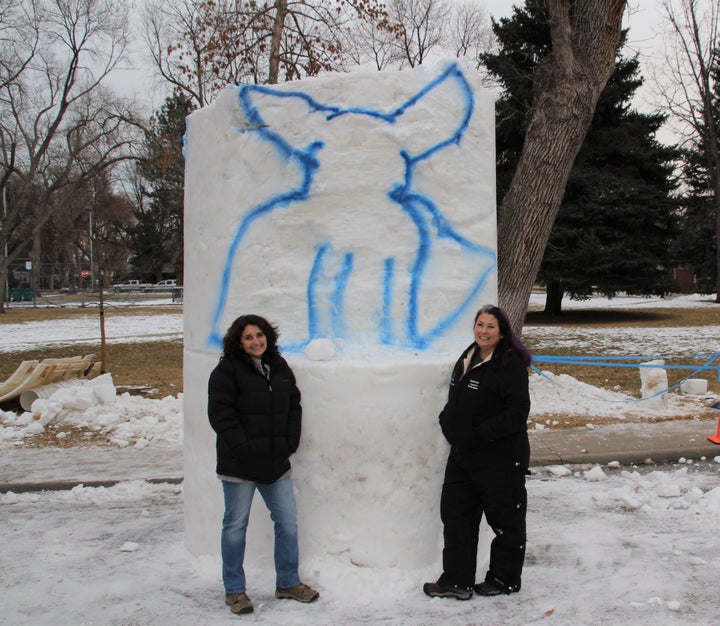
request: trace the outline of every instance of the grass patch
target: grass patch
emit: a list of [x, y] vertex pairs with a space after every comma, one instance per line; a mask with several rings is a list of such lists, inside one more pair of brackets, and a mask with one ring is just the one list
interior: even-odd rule
[[87, 428], [76, 427], [74, 426], [70, 428], [62, 423], [56, 424], [50, 424], [46, 426], [43, 432], [24, 439], [23, 447], [32, 448], [80, 448], [87, 447], [108, 446], [108, 436], [104, 433]]

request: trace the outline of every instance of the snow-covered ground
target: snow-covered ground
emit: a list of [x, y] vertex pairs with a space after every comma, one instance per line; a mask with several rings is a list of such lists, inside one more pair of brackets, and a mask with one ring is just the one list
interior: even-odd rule
[[[720, 456], [700, 462], [656, 470], [611, 467], [537, 467], [529, 481], [528, 551], [522, 591], [517, 595], [460, 602], [427, 599], [421, 592], [422, 582], [436, 578], [440, 571], [348, 567], [340, 556], [302, 561], [302, 576], [322, 592], [319, 602], [308, 606], [273, 599], [273, 571], [270, 563], [248, 563], [249, 593], [257, 608], [251, 616], [233, 617], [223, 604], [218, 557], [195, 558], [184, 548], [182, 486], [129, 480], [108, 488], [80, 486], [68, 491], [0, 494], [0, 526], [3, 530], [0, 557], [1, 624], [227, 624], [240, 622], [262, 624], [532, 624], [717, 624], [717, 581], [720, 574], [720, 556], [713, 544], [720, 521]], [[103, 432], [113, 447], [31, 450], [27, 443], [44, 425], [31, 414], [0, 413], [0, 474], [22, 483], [18, 453], [34, 467], [24, 474], [54, 480], [62, 463], [74, 463], [88, 481], [93, 480], [93, 458], [121, 478], [129, 468], [122, 451], [144, 453], [149, 465], [181, 456], [182, 402], [177, 397], [154, 401], [122, 394], [107, 403], [55, 413], [60, 438], [81, 426]], [[631, 348], [638, 330], [613, 329], [612, 336], [597, 332], [598, 349], [606, 354], [615, 346], [623, 346], [622, 354], [686, 354], [716, 350], [720, 328], [713, 327], [695, 344], [699, 329], [657, 328]], [[596, 398], [616, 399], [613, 391], [583, 387], [571, 377], [563, 378], [561, 388], [533, 375], [533, 411], [550, 412], [568, 410], [570, 394], [574, 396], [572, 410], [597, 415], [605, 410], [632, 415], [634, 404], [599, 402]], [[15, 355], [29, 347], [67, 342], [93, 336], [96, 319], [90, 315], [85, 322], [63, 321], [0, 326], [0, 353]], [[182, 316], [170, 313], [160, 316], [114, 316], [109, 331], [112, 337], [182, 336]], [[712, 306], [711, 299], [688, 296], [660, 302], [629, 298], [565, 304], [567, 309], [576, 306]], [[528, 327], [526, 334], [557, 346], [549, 328]], [[705, 398], [694, 399], [700, 408]]]
[[521, 593], [507, 597], [475, 598], [467, 602], [426, 598], [420, 586], [440, 574], [438, 570], [413, 571], [350, 568], [338, 557], [302, 562], [301, 576], [321, 591], [321, 599], [310, 606], [273, 599], [273, 569], [270, 563], [247, 563], [248, 591], [256, 606], [253, 615], [233, 617], [223, 604], [219, 559], [191, 557], [183, 545], [182, 488], [177, 485], [127, 481], [110, 488], [77, 487], [71, 491], [0, 495], [0, 522], [4, 541], [0, 554], [0, 587], [3, 599], [2, 624], [126, 624], [149, 625], [294, 624], [515, 625], [537, 623], [561, 624], [704, 625], [717, 624], [717, 581], [720, 574], [720, 556], [714, 546], [720, 514], [719, 464], [710, 463], [647, 473], [599, 467], [573, 473], [558, 467], [538, 469], [528, 483], [529, 500], [527, 561]]
[[[100, 324], [97, 309], [89, 307], [87, 314], [83, 316], [42, 321], [0, 324], [0, 353], [15, 353], [33, 349], [60, 347], [77, 344], [98, 344], [100, 336]], [[120, 309], [114, 309], [105, 315], [105, 330], [107, 343], [127, 343], [179, 339], [183, 337], [183, 314], [177, 312], [147, 315], [123, 315]], [[142, 306], [159, 306], [170, 303], [165, 300], [141, 302]]]

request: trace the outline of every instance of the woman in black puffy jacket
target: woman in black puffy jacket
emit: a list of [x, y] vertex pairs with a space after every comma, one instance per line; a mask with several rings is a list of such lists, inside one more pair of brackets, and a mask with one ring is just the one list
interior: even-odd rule
[[[520, 591], [525, 551], [527, 497], [524, 478], [529, 472], [530, 447], [527, 432], [527, 420], [530, 408], [527, 368], [531, 361], [530, 352], [513, 332], [506, 314], [496, 306], [488, 305], [479, 310], [475, 317], [474, 332], [475, 340], [461, 355], [453, 370], [447, 402], [439, 417], [441, 429], [451, 448], [446, 467], [441, 500], [441, 514], [444, 530], [443, 572], [437, 582], [424, 584], [423, 590], [427, 595], [468, 600], [475, 593], [486, 597]], [[475, 584], [477, 548], [480, 522], [483, 514], [495, 535], [491, 545], [489, 568], [482, 583]]]
[[254, 609], [246, 593], [246, 581], [243, 567], [247, 525], [254, 492], [258, 490], [270, 511], [274, 524], [275, 543], [276, 597], [311, 602], [319, 597], [318, 592], [301, 583], [298, 573], [298, 553], [297, 516], [289, 458], [298, 448], [301, 432], [301, 412], [300, 395], [292, 370], [278, 352], [276, 328], [261, 316], [245, 314], [234, 321], [224, 337], [222, 357], [210, 375], [208, 387], [208, 413], [210, 424], [216, 433], [217, 475], [222, 482], [225, 504], [221, 538], [225, 601], [233, 613], [249, 613]]

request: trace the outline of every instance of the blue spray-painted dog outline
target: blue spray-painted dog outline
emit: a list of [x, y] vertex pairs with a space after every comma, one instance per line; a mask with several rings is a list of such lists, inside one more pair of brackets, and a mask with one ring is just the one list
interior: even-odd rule
[[[325, 145], [320, 141], [313, 141], [305, 149], [294, 149], [284, 138], [269, 127], [251, 100], [253, 92], [281, 98], [298, 98], [303, 100], [312, 111], [326, 113], [326, 121], [348, 114], [368, 116], [394, 124], [405, 111], [446, 80], [456, 80], [465, 99], [466, 111], [455, 132], [447, 139], [414, 156], [404, 150], [400, 151], [405, 170], [404, 180], [386, 194], [407, 213], [417, 228], [420, 241], [411, 272], [406, 329], [407, 342], [400, 341], [394, 336], [391, 317], [394, 258], [386, 258], [383, 282], [383, 301], [380, 325], [380, 343], [405, 345], [419, 349], [427, 348], [432, 337], [442, 336], [456, 321], [485, 285], [496, 265], [495, 251], [469, 241], [456, 232], [432, 200], [412, 190], [413, 176], [417, 165], [448, 146], [460, 144], [474, 111], [474, 98], [471, 88], [459, 67], [453, 63], [439, 76], [392, 113], [360, 108], [343, 108], [319, 103], [306, 93], [294, 91], [283, 91], [260, 85], [249, 85], [238, 88], [239, 103], [250, 128], [240, 128], [239, 132], [255, 132], [272, 144], [283, 160], [295, 163], [302, 174], [300, 185], [291, 191], [277, 195], [249, 210], [238, 227], [229, 248], [222, 275], [221, 289], [208, 338], [208, 344], [220, 348], [223, 339], [219, 326], [227, 301], [234, 258], [247, 231], [254, 221], [273, 210], [309, 200], [315, 174], [320, 165], [316, 155]], [[423, 335], [417, 329], [418, 297], [424, 271], [429, 260], [432, 244], [431, 231], [426, 215], [430, 217], [438, 237], [452, 239], [469, 253], [484, 257], [491, 263], [479, 276], [466, 297], [452, 312]], [[321, 336], [318, 311], [319, 306], [315, 294], [324, 259], [331, 249], [327, 242], [318, 249], [307, 284], [308, 320], [308, 341]], [[353, 268], [353, 253], [345, 253], [342, 270], [335, 276], [335, 288], [329, 304], [335, 336], [344, 336], [345, 330], [342, 304], [348, 280]]]

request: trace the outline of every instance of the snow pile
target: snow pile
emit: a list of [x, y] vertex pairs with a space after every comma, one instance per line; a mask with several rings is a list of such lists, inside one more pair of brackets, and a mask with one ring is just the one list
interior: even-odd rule
[[[670, 472], [656, 471], [642, 474], [637, 471], [623, 471], [622, 476], [624, 480], [621, 485], [614, 487], [606, 492], [597, 494], [593, 496], [598, 506], [609, 508], [621, 507], [628, 510], [638, 510], [648, 514], [655, 514], [669, 509], [686, 510], [695, 515], [707, 515], [711, 518], [720, 514], [720, 486], [705, 492], [697, 482], [697, 475], [691, 473], [686, 466]], [[602, 470], [598, 467], [590, 471]]]
[[649, 401], [633, 397], [622, 392], [600, 388], [580, 381], [568, 374], [555, 374], [547, 370], [541, 370], [543, 375], [535, 373], [530, 375], [531, 420], [546, 415], [558, 416], [565, 415], [599, 418], [609, 417], [623, 419], [631, 419], [694, 416], [706, 410], [705, 396], [684, 396], [674, 391], [662, 395], [663, 402], [658, 404], [656, 397]]
[[46, 431], [48, 425], [53, 424], [56, 438], [62, 439], [80, 429], [95, 432], [106, 437], [109, 444], [120, 447], [134, 446], [141, 449], [151, 443], [181, 444], [183, 435], [182, 393], [177, 397], [169, 396], [160, 400], [148, 399], [126, 393], [114, 396], [113, 400], [105, 403], [95, 403], [83, 409], [71, 409], [87, 399], [86, 388], [70, 387], [63, 390], [59, 397], [63, 399], [67, 407], [57, 401], [56, 397], [35, 400], [31, 410], [18, 414], [11, 411], [0, 411], [0, 444], [23, 445], [26, 439]]
[[161, 493], [182, 493], [182, 485], [173, 485], [165, 483], [155, 484], [142, 480], [131, 480], [118, 483], [109, 487], [87, 487], [83, 485], [77, 485], [71, 489], [49, 492], [36, 492], [16, 493], [10, 492], [0, 495], [0, 504], [16, 504], [22, 502], [38, 503], [51, 501], [55, 502], [102, 505], [116, 503], [141, 500], [154, 497]]
[[77, 417], [77, 424], [95, 429], [107, 435], [110, 443], [122, 447], [132, 445], [139, 448], [144, 447], [151, 442], [174, 444], [182, 444], [183, 406], [182, 394], [176, 397], [168, 396], [159, 400], [152, 400], [124, 393], [112, 407], [112, 411], [105, 411], [98, 407], [93, 407]]
[[610, 412], [615, 415], [618, 411], [618, 406], [607, 403], [620, 403], [632, 399], [625, 394], [615, 391], [601, 389], [578, 380], [567, 374], [561, 374], [557, 375], [547, 370], [542, 370], [542, 375], [535, 373], [531, 374], [530, 379], [531, 414], [539, 414], [552, 413], [556, 410], [560, 413], [570, 413], [578, 415], [593, 416]]

